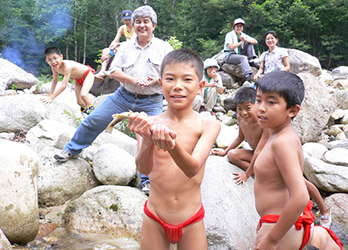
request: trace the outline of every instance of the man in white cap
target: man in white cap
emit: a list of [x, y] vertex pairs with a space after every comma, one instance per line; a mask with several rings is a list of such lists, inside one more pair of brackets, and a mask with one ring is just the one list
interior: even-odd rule
[[255, 53], [254, 47], [253, 45], [258, 43], [256, 39], [253, 38], [242, 32], [245, 26], [245, 22], [242, 18], [238, 18], [234, 20], [233, 26], [233, 30], [226, 34], [224, 48], [224, 62], [232, 64], [238, 64], [241, 66], [245, 80], [252, 81], [251, 75], [252, 71], [250, 67], [251, 66], [258, 68], [260, 67], [253, 61], [257, 57]]
[[197, 95], [194, 101], [193, 105], [193, 109], [198, 112], [203, 110], [212, 112], [213, 107], [216, 103], [219, 94], [221, 95], [224, 91], [224, 89], [221, 77], [218, 71], [220, 67], [215, 59], [209, 58], [204, 61], [204, 68], [203, 81], [205, 81], [205, 86], [200, 95]]

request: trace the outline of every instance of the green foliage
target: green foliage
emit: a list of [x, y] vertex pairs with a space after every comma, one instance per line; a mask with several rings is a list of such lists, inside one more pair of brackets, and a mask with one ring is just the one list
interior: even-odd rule
[[173, 48], [175, 50], [180, 49], [182, 47], [183, 43], [176, 38], [176, 36], [170, 36], [170, 37], [167, 41]]
[[116, 124], [115, 128], [120, 131], [129, 136], [135, 139], [136, 139], [136, 136], [134, 132], [130, 131], [129, 127], [128, 126], [128, 119], [126, 119]]
[[174, 49], [181, 47], [192, 49], [200, 54], [202, 58], [208, 58], [222, 50], [225, 36], [232, 28], [233, 20], [238, 17], [242, 17], [246, 21], [245, 32], [258, 40], [259, 44], [255, 46], [256, 53], [260, 54], [267, 48], [264, 43], [264, 33], [269, 30], [275, 30], [278, 34], [281, 47], [301, 49], [319, 58], [323, 68], [331, 68], [347, 64], [348, 56], [348, 22], [348, 4], [347, 0], [219, 0], [174, 0], [170, 1], [156, 0], [136, 0], [132, 1], [110, 0], [33, 0], [18, 0], [16, 1], [0, 1], [0, 46], [1, 56], [13, 62], [24, 69], [37, 75], [48, 74], [50, 70], [44, 60], [43, 52], [46, 47], [53, 46], [59, 47], [64, 55], [64, 59], [68, 59], [91, 65], [94, 69], [100, 65], [100, 52], [103, 48], [108, 47], [115, 35], [117, 30], [123, 23], [121, 19], [121, 12], [126, 9], [133, 10], [142, 5], [147, 4], [153, 7], [157, 14], [158, 22], [155, 31], [155, 36], [171, 42]]
[[17, 90], [17, 85], [13, 84], [12, 85], [12, 90]]
[[67, 115], [70, 119], [72, 119], [76, 127], [77, 127], [81, 124], [84, 119], [85, 118], [81, 116], [79, 117], [78, 117], [68, 111], [64, 109], [63, 110], [63, 114]]
[[119, 209], [119, 208], [117, 204], [113, 204], [109, 206], [109, 209], [115, 211], [113, 212], [117, 212]]
[[57, 216], [59, 216], [63, 215], [63, 212], [59, 211], [57, 212]]

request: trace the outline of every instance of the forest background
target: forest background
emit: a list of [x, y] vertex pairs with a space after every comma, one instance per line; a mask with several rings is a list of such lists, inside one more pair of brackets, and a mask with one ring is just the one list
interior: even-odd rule
[[118, 27], [122, 25], [121, 12], [126, 9], [133, 10], [142, 5], [151, 5], [157, 13], [158, 21], [154, 34], [165, 41], [175, 36], [182, 43], [182, 47], [191, 49], [199, 53], [203, 59], [211, 57], [222, 50], [226, 33], [232, 30], [233, 19], [240, 17], [246, 21], [245, 32], [257, 39], [259, 43], [255, 48], [258, 55], [268, 48], [264, 43], [264, 33], [269, 30], [274, 30], [278, 33], [280, 45], [284, 47], [302, 50], [318, 58], [323, 68], [330, 70], [338, 66], [347, 65], [348, 51], [348, 0], [143, 0], [5, 0], [0, 0], [0, 57], [7, 59], [29, 72], [37, 76], [50, 74], [50, 69], [44, 59], [43, 53], [46, 47], [53, 46], [59, 47], [66, 59], [74, 60], [97, 68], [101, 50], [109, 45], [116, 35]]

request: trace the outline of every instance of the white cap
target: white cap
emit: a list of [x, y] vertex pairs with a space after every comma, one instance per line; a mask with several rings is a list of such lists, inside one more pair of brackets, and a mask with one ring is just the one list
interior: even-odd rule
[[218, 68], [219, 71], [220, 67], [215, 59], [211, 58], [209, 58], [205, 60], [204, 63], [204, 69], [214, 66]]
[[236, 24], [240, 24], [245, 25], [245, 21], [241, 18], [238, 18], [234, 20], [233, 25], [234, 27]]

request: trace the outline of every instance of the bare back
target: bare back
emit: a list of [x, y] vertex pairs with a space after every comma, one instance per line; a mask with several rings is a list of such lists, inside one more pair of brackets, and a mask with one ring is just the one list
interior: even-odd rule
[[62, 74], [65, 76], [67, 76], [78, 79], [81, 79], [88, 69], [88, 67], [87, 66], [77, 62], [70, 60], [62, 60], [63, 63], [62, 67], [56, 68], [58, 69], [52, 68], [52, 70], [58, 72], [56, 73]]

